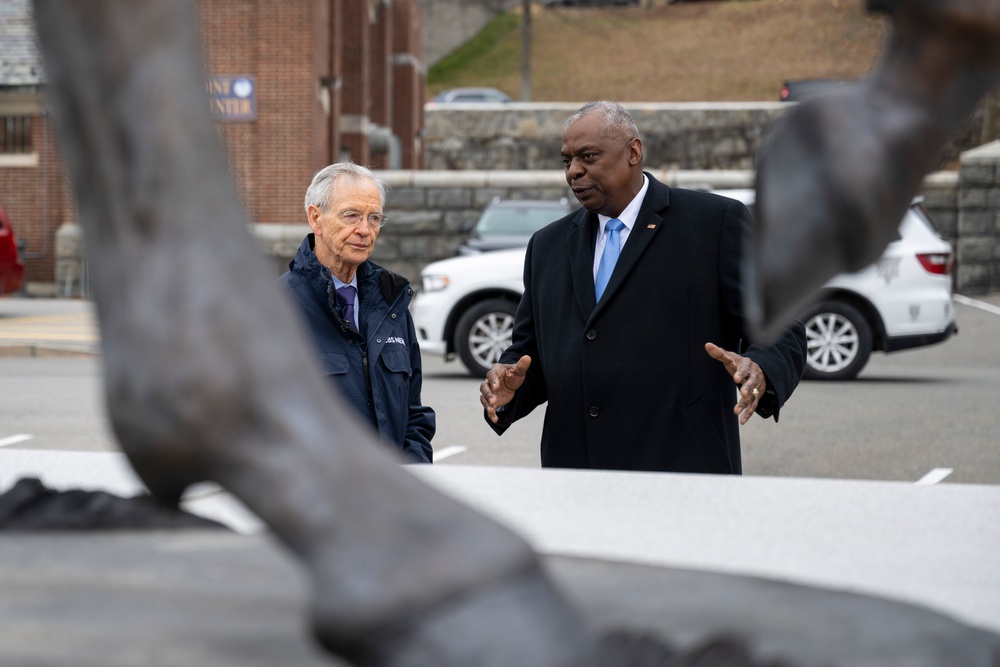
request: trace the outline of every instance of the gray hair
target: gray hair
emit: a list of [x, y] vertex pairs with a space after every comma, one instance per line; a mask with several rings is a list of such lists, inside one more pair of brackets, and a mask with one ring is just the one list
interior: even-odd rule
[[564, 130], [576, 121], [592, 114], [598, 114], [602, 120], [600, 135], [604, 137], [610, 137], [626, 141], [636, 138], [641, 138], [637, 127], [632, 117], [626, 109], [618, 103], [610, 101], [596, 101], [586, 104], [569, 117], [564, 126]]
[[388, 185], [377, 177], [370, 169], [350, 162], [339, 162], [326, 167], [315, 175], [305, 194], [305, 207], [307, 212], [310, 206], [315, 206], [325, 213], [333, 196], [335, 184], [338, 178], [345, 177], [355, 181], [369, 180], [375, 184], [379, 191], [381, 207], [384, 207], [388, 190]]

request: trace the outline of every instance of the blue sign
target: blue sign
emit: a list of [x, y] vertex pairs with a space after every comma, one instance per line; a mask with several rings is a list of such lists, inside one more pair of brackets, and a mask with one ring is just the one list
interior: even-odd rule
[[256, 93], [254, 77], [245, 76], [222, 76], [209, 78], [206, 84], [212, 114], [215, 119], [231, 121], [256, 120]]

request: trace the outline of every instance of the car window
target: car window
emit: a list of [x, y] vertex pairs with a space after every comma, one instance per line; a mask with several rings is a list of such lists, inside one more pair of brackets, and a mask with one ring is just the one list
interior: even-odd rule
[[932, 214], [922, 201], [911, 207], [919, 219], [938, 237], [943, 239], [944, 238], [940, 232], [936, 222]]
[[485, 210], [476, 227], [476, 231], [480, 236], [503, 235], [530, 235], [565, 214], [562, 210], [554, 208], [505, 207], [496, 207]]

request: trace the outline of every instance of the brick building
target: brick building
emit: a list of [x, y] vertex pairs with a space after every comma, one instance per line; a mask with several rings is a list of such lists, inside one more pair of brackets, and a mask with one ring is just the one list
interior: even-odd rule
[[[426, 73], [421, 58], [421, 11], [419, 0], [313, 0], [293, 3], [280, 0], [196, 0], [205, 56], [206, 89], [245, 209], [252, 223], [303, 223], [302, 196], [315, 171], [344, 157], [378, 169], [422, 167], [421, 134]], [[56, 244], [59, 227], [77, 222], [73, 196], [58, 155], [54, 134], [44, 108], [44, 73], [34, 36], [30, 0], [5, 0], [0, 5], [0, 199], [24, 245], [27, 282], [40, 287], [52, 286], [58, 294], [70, 292], [56, 282]]]

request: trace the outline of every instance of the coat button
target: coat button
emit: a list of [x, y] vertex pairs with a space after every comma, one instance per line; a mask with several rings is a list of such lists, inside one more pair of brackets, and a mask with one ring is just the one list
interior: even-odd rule
[[392, 313], [391, 316], [392, 319], [396, 319], [397, 317], [398, 316], [394, 313]]
[[594, 406], [592, 406], [589, 411], [589, 415], [592, 417], [596, 417], [599, 415], [600, 411], [598, 407]]
[[382, 342], [382, 340], [380, 339], [376, 339], [376, 343], [379, 344], [383, 343]]
[[587, 331], [586, 336], [587, 339], [592, 341], [596, 339], [597, 335], [597, 331], [592, 329]]

